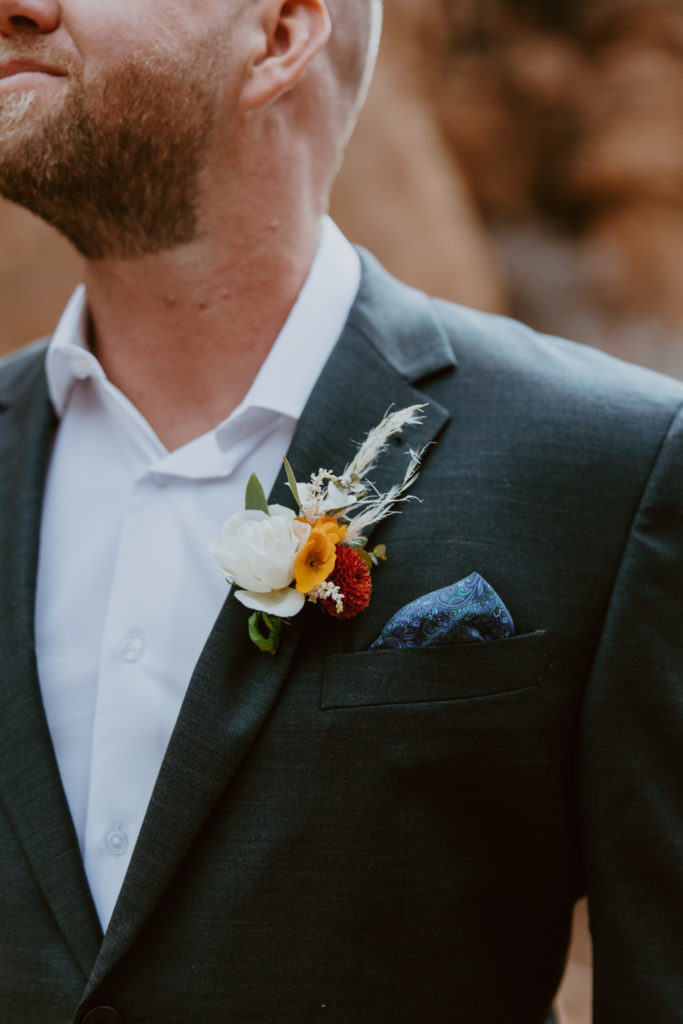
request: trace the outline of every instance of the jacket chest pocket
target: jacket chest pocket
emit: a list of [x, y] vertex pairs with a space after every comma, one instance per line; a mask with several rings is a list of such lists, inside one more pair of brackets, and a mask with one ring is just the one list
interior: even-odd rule
[[419, 648], [367, 651], [329, 656], [326, 660], [323, 672], [321, 706], [323, 710], [347, 709], [408, 704], [478, 700], [537, 687], [542, 681], [546, 658], [548, 631], [541, 630], [498, 641]]

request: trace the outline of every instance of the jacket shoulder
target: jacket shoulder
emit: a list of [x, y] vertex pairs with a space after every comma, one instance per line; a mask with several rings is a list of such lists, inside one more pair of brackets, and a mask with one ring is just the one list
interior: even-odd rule
[[545, 416], [547, 425], [561, 421], [563, 411], [569, 420], [607, 421], [621, 411], [627, 420], [651, 415], [669, 417], [683, 402], [683, 383], [659, 373], [620, 360], [589, 346], [539, 333], [519, 321], [430, 297], [396, 280], [367, 251], [359, 249], [363, 267], [363, 282], [350, 319], [368, 338], [381, 339], [381, 351], [406, 378], [416, 384], [427, 378], [433, 384], [433, 376], [446, 371], [437, 388], [447, 407], [471, 400], [521, 418]]
[[683, 404], [683, 382], [647, 368], [623, 361], [596, 348], [562, 338], [540, 333], [518, 321], [505, 317], [474, 310], [434, 298], [433, 305], [456, 354], [460, 370], [465, 376], [480, 377], [488, 386], [524, 397], [532, 390], [544, 405], [569, 406], [574, 413], [582, 408], [589, 415], [592, 409], [597, 414], [616, 412], [620, 407], [629, 415], [661, 412], [666, 415]]
[[6, 401], [18, 393], [44, 369], [45, 355], [49, 339], [41, 339], [26, 346], [0, 359], [0, 401]]

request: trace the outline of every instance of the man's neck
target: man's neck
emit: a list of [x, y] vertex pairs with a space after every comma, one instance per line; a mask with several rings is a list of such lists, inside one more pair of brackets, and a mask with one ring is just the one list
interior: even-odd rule
[[205, 239], [182, 249], [134, 261], [90, 263], [85, 272], [92, 331], [91, 343], [109, 379], [131, 400], [170, 451], [179, 447], [223, 421], [243, 398], [289, 314], [308, 273], [319, 239], [319, 223], [313, 223], [295, 232], [290, 224], [274, 223], [255, 244], [227, 246]]

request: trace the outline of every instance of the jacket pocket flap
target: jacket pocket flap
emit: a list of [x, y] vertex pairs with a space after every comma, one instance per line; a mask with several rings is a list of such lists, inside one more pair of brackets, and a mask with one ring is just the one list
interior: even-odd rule
[[538, 685], [542, 680], [548, 631], [542, 630], [497, 641], [420, 648], [375, 650], [335, 655], [327, 657], [323, 671], [321, 707], [326, 710], [400, 704], [479, 699], [530, 688]]

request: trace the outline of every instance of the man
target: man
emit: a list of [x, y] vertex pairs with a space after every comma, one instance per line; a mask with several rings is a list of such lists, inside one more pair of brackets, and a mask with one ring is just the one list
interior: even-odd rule
[[[682, 544], [681, 385], [503, 321], [429, 300], [391, 281], [368, 255], [358, 256], [323, 217], [330, 185], [367, 79], [378, 30], [377, 4], [359, 0], [179, 0], [162, 11], [147, 0], [0, 0], [0, 188], [66, 233], [86, 257], [85, 289], [74, 296], [51, 341], [6, 363], [0, 379], [3, 603], [2, 612], [0, 1018], [8, 1021], [100, 1024], [216, 1020], [239, 1024], [544, 1022], [562, 970], [573, 901], [588, 891], [596, 953], [595, 1019], [602, 1024], [683, 1020], [680, 557]], [[308, 606], [293, 619], [274, 658], [249, 643], [244, 610], [225, 588], [205, 549], [225, 518], [241, 509], [245, 483], [254, 470], [279, 504], [291, 504], [279, 464], [283, 450], [301, 480], [322, 465], [340, 471], [387, 408], [425, 404], [423, 424], [405, 429], [406, 446], [428, 447], [413, 501], [372, 535], [387, 547], [367, 612], [341, 621]], [[476, 570], [494, 586], [514, 617], [516, 636], [493, 642], [378, 651], [368, 649], [397, 609]], [[405, 469], [405, 444], [390, 446], [375, 476], [383, 490]]]

